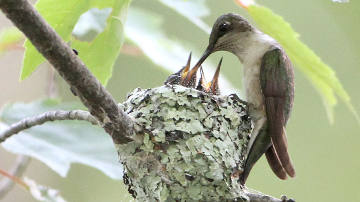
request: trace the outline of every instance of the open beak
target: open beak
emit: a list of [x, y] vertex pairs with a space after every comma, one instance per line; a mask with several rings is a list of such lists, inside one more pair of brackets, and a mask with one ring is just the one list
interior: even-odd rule
[[216, 95], [220, 94], [219, 91], [218, 81], [219, 77], [220, 70], [223, 58], [220, 59], [222, 60], [220, 60], [215, 73], [212, 80], [206, 85], [205, 92], [210, 93]]
[[204, 73], [202, 68], [200, 65], [200, 78], [198, 82], [198, 84], [196, 88], [197, 90], [201, 91], [205, 91], [207, 82], [206, 81]]
[[190, 54], [188, 58], [186, 66], [184, 66], [184, 68], [181, 73], [181, 79], [182, 81], [185, 77], [186, 78], [187, 75], [189, 71], [191, 62], [192, 52], [190, 52]]
[[208, 47], [203, 54], [199, 60], [196, 64], [187, 74], [185, 78], [182, 78], [182, 84], [186, 86], [189, 86], [192, 81], [196, 80], [196, 74], [198, 70], [202, 64], [212, 52], [212, 48], [213, 47], [209, 46]]
[[168, 77], [164, 83], [164, 84], [168, 84], [172, 85], [176, 84], [180, 84], [185, 77], [186, 79], [186, 75], [188, 74], [190, 68], [191, 58], [192, 53], [190, 51], [190, 54], [188, 58], [187, 64], [184, 66], [177, 72], [173, 74], [172, 74]]

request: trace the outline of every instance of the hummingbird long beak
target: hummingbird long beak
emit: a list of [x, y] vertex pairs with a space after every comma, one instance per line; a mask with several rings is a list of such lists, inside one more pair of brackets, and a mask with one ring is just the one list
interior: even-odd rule
[[212, 52], [212, 48], [213, 47], [209, 46], [208, 47], [203, 54], [199, 60], [193, 68], [187, 73], [186, 77], [182, 80], [182, 84], [185, 85], [196, 78], [196, 74], [201, 65]]
[[206, 85], [206, 87], [205, 92], [206, 92], [216, 95], [220, 94], [219, 89], [218, 82], [220, 70], [223, 58], [222, 56], [221, 60], [220, 60], [215, 73], [212, 80]]

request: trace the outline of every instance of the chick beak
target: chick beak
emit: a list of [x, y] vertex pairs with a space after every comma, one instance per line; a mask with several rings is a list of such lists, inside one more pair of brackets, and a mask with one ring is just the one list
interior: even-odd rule
[[222, 60], [220, 60], [215, 73], [212, 80], [206, 85], [205, 92], [215, 95], [219, 95], [220, 93], [218, 83], [219, 75], [222, 62], [223, 58], [220, 59]]
[[189, 71], [184, 79], [182, 79], [182, 85], [187, 86], [194, 86], [195, 84], [196, 78], [196, 74], [199, 69], [201, 66], [201, 65], [212, 52], [212, 49], [208, 47], [205, 51], [201, 58], [199, 60], [193, 68]]
[[198, 82], [198, 84], [196, 88], [196, 89], [200, 91], [204, 91], [205, 93], [206, 85], [206, 81], [202, 66], [200, 66], [200, 78]]
[[191, 60], [192, 54], [192, 52], [190, 52], [190, 54], [188, 58], [187, 63], [183, 68], [181, 72], [181, 81], [183, 81], [186, 77], [190, 69]]
[[165, 82], [164, 83], [164, 84], [168, 84], [172, 85], [179, 84], [182, 82], [183, 78], [185, 78], [190, 68], [191, 59], [192, 55], [191, 51], [186, 65], [187, 66], [182, 67], [179, 71], [169, 76]]

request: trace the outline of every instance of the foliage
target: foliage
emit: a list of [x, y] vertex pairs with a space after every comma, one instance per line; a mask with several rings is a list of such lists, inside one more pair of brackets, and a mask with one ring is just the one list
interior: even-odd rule
[[0, 32], [0, 55], [10, 49], [18, 43], [23, 40], [23, 35], [17, 28], [13, 27], [7, 29], [5, 29]]
[[[65, 41], [70, 41], [72, 31], [80, 16], [86, 11], [92, 8], [112, 8], [112, 11], [107, 21], [107, 25], [102, 33], [97, 36], [92, 42], [80, 42], [75, 39], [74, 46], [80, 53], [80, 57], [96, 77], [104, 84], [106, 84], [112, 73], [112, 68], [116, 58], [118, 56], [123, 40], [123, 25], [125, 21], [127, 8], [131, 0], [109, 0], [105, 1], [93, 0], [86, 1], [78, 0], [55, 0], [51, 1], [45, 0], [39, 0], [35, 6], [39, 12], [44, 18]], [[25, 45], [25, 52], [21, 76], [21, 80], [26, 78], [45, 60], [30, 42], [31, 41], [26, 40]]]

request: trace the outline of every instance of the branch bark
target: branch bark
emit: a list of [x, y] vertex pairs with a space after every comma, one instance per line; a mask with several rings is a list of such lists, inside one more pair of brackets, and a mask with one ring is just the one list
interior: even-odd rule
[[132, 141], [129, 137], [133, 132], [133, 122], [122, 110], [117, 107], [117, 103], [111, 95], [91, 73], [80, 59], [75, 55], [73, 51], [61, 38], [46, 22], [35, 9], [27, 0], [0, 0], [0, 8], [5, 14], [27, 37], [42, 55], [49, 61], [62, 77], [70, 86], [80, 98], [84, 105], [89, 109], [90, 113], [98, 119], [107, 133], [111, 135], [115, 143], [120, 144], [126, 143]]
[[98, 125], [98, 122], [89, 112], [81, 110], [63, 111], [58, 110], [60, 111], [52, 111], [46, 112], [37, 116], [31, 117], [26, 118], [18, 122], [13, 124], [6, 130], [1, 133], [0, 134], [0, 143], [1, 143], [11, 136], [16, 134], [22, 131], [23, 130], [30, 128], [34, 126], [43, 124], [43, 123], [51, 121], [64, 120], [80, 120], [87, 121], [95, 125]]
[[292, 199], [288, 199], [286, 196], [282, 196], [281, 199], [276, 198], [262, 193], [251, 189], [246, 189], [246, 195], [249, 197], [250, 201], [251, 202], [294, 202], [296, 201]]

